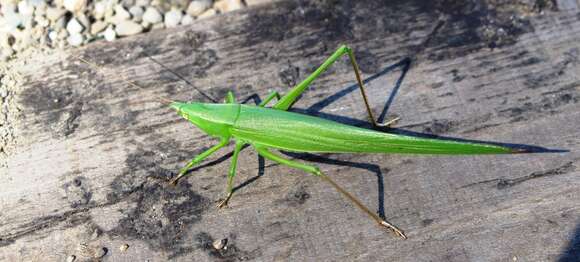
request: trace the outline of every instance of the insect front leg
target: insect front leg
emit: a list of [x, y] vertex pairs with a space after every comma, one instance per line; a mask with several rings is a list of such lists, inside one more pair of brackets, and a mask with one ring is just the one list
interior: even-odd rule
[[197, 164], [202, 161], [210, 155], [214, 153], [216, 151], [228, 144], [229, 140], [227, 139], [222, 139], [219, 144], [216, 145], [205, 151], [197, 156], [189, 162], [186, 166], [181, 169], [179, 174], [169, 182], [170, 184], [175, 185], [176, 185], [178, 180], [182, 177], [186, 175], [187, 171], [193, 166]]
[[231, 198], [233, 194], [233, 183], [236, 172], [237, 162], [239, 154], [244, 144], [244, 143], [240, 142], [236, 142], [236, 143], [229, 172], [228, 175], [227, 187], [226, 192], [227, 190], [227, 195], [225, 199], [224, 199], [218, 204], [218, 208], [221, 208], [226, 207], [228, 202]]
[[317, 176], [321, 178], [330, 184], [338, 191], [349, 200], [362, 211], [368, 215], [380, 225], [390, 229], [393, 233], [402, 238], [405, 239], [407, 238], [403, 231], [387, 221], [383, 219], [376, 214], [370, 210], [355, 197], [337, 184], [327, 176], [321, 172], [318, 167], [304, 164], [287, 159], [269, 151], [266, 147], [260, 146], [255, 146], [255, 147], [259, 154], [266, 158], [284, 165], [302, 170]]

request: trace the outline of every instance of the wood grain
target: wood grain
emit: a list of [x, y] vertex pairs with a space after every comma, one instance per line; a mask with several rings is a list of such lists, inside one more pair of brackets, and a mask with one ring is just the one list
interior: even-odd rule
[[[564, 9], [540, 11], [514, 0], [495, 5], [482, 1], [390, 1], [283, 1], [201, 21], [191, 26], [155, 32], [110, 43], [98, 42], [81, 49], [37, 56], [11, 68], [25, 79], [13, 95], [18, 105], [18, 121], [13, 123], [16, 148], [8, 152], [7, 165], [1, 173], [0, 260], [63, 260], [69, 255], [89, 259], [78, 247], [84, 242], [90, 248], [107, 248], [104, 261], [244, 261], [513, 261], [573, 261], [578, 258], [580, 237], [579, 121], [580, 117], [580, 15], [570, 0]], [[288, 154], [301, 160], [314, 163], [360, 199], [406, 231], [410, 238], [405, 242], [380, 229], [322, 181], [305, 173], [260, 160], [251, 147], [242, 151], [236, 184], [246, 184], [235, 193], [228, 209], [218, 211], [214, 202], [224, 195], [230, 148], [221, 151], [173, 188], [164, 182], [190, 159], [216, 142], [155, 99], [159, 96], [180, 100], [204, 101], [197, 88], [221, 100], [232, 89], [240, 102], [278, 90], [283, 93], [310, 73], [343, 42], [353, 48], [369, 86], [373, 108], [377, 114], [388, 108], [385, 118], [402, 117], [393, 132], [538, 146], [570, 152], [492, 156], [430, 156], [347, 154], [318, 155]], [[347, 59], [341, 60], [317, 81], [292, 110], [355, 125], [366, 126], [366, 114]], [[73, 58], [80, 55], [105, 67], [100, 72]], [[228, 250], [214, 250], [212, 241], [228, 238]], [[161, 65], [188, 79], [191, 87]], [[123, 80], [135, 81], [141, 88], [129, 86]], [[125, 242], [131, 247], [123, 253], [119, 249]], [[397, 95], [388, 99], [394, 87]]]

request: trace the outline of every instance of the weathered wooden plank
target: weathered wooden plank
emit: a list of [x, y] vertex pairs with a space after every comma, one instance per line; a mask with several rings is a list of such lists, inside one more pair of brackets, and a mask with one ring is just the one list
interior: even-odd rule
[[[481, 1], [360, 1], [326, 1], [307, 3], [282, 2], [201, 22], [192, 26], [163, 31], [110, 43], [98, 43], [73, 52], [105, 66], [104, 72], [97, 72], [63, 52], [29, 58], [26, 64], [15, 64], [10, 68], [25, 79], [13, 97], [18, 103], [18, 122], [13, 123], [16, 149], [9, 152], [8, 165], [1, 176], [0, 258], [4, 260], [61, 260], [71, 253], [80, 257], [79, 243], [108, 248], [105, 259], [115, 261], [153, 260], [269, 260], [445, 261], [554, 260], [577, 257], [579, 180], [578, 175], [580, 55], [580, 17], [575, 9], [540, 15], [511, 2], [493, 8]], [[196, 154], [216, 143], [155, 100], [158, 95], [184, 100], [204, 100], [200, 94], [146, 56], [150, 56], [192, 82], [194, 86], [220, 99], [231, 88], [241, 101], [254, 94], [265, 95], [271, 90], [285, 90], [307, 75], [342, 42], [352, 45], [367, 79], [375, 112], [383, 110], [396, 80], [402, 81], [388, 114], [402, 117], [395, 132], [410, 132], [567, 149], [572, 152], [534, 155], [453, 157], [378, 155], [291, 155], [315, 163], [369, 205], [408, 232], [410, 240], [400, 241], [377, 227], [320, 180], [266, 161], [266, 168], [259, 169], [256, 153], [248, 147], [240, 158], [238, 183], [260, 176], [236, 192], [229, 209], [218, 211], [212, 202], [223, 196], [228, 165], [226, 149], [174, 189], [163, 182]], [[296, 105], [295, 110], [351, 124], [364, 125], [365, 114], [347, 59], [330, 69]], [[226, 251], [212, 250], [211, 241], [222, 238], [230, 240]], [[144, 88], [133, 88], [121, 80], [135, 81]], [[406, 60], [411, 62], [411, 68], [401, 77]], [[131, 246], [125, 253], [117, 249], [125, 242]]]

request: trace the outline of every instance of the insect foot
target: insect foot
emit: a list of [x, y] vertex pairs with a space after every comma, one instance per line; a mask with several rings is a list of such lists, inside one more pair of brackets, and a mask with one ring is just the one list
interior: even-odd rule
[[407, 239], [407, 237], [402, 230], [401, 230], [395, 226], [391, 224], [384, 220], [380, 222], [380, 225], [386, 227], [391, 230], [394, 234], [402, 238], [403, 239]]
[[217, 206], [220, 210], [221, 209], [225, 207], [227, 207], [228, 203], [228, 202], [230, 199], [232, 195], [230, 192], [225, 199], [221, 200], [219, 200], [219, 202]]
[[387, 127], [391, 128], [402, 118], [398, 117], [396, 117], [392, 119], [383, 124], [379, 124], [379, 126]]
[[184, 176], [185, 173], [184, 172], [180, 172], [177, 176], [171, 179], [168, 183], [172, 186], [176, 186], [179, 179]]
[[177, 177], [172, 179], [167, 183], [171, 186], [176, 186], [177, 184], [178, 179]]

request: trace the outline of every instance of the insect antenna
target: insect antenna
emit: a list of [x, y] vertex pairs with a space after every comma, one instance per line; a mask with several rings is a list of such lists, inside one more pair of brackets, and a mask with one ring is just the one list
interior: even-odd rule
[[[97, 64], [87, 60], [79, 56], [75, 55], [73, 55], [75, 58], [84, 63], [92, 67], [96, 70], [102, 73], [104, 73], [104, 68], [101, 66]], [[172, 100], [164, 97], [156, 96], [156, 99], [160, 102], [168, 105], [175, 101]], [[128, 84], [138, 89], [144, 89], [143, 87], [135, 83], [135, 82], [124, 79], [120, 79], [125, 83]]]
[[186, 83], [193, 88], [203, 96], [207, 99], [214, 103], [219, 103], [219, 101], [211, 96], [207, 94], [194, 85], [189, 81], [174, 71], [158, 61], [151, 56], [145, 52], [144, 51], [145, 54], [150, 60], [159, 65], [172, 74], [177, 77], [181, 80]]

